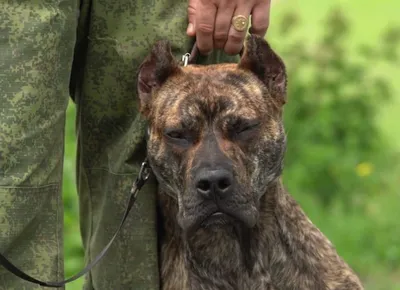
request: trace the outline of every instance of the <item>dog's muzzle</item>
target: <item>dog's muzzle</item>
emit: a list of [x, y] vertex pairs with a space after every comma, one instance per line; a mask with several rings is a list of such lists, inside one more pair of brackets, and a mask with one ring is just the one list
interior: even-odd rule
[[199, 167], [196, 171], [192, 173], [192, 179], [187, 193], [183, 201], [183, 206], [181, 214], [178, 219], [181, 226], [185, 231], [194, 231], [201, 227], [209, 227], [214, 226], [218, 227], [240, 223], [250, 228], [254, 226], [258, 218], [258, 212], [252, 198], [248, 197], [252, 195], [245, 186], [239, 184], [231, 166], [219, 166], [215, 167]]

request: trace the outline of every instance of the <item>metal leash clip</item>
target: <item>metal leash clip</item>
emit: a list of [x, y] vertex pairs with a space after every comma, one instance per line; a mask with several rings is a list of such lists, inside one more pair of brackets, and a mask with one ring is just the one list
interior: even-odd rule
[[185, 53], [182, 57], [183, 67], [184, 65], [184, 67], [188, 65], [189, 59], [191, 55], [190, 53]]
[[133, 195], [135, 199], [139, 191], [150, 176], [151, 173], [151, 169], [148, 163], [147, 157], [142, 163], [141, 166], [139, 173], [135, 181], [132, 186], [131, 191], [131, 195]]
[[138, 178], [144, 181], [145, 181], [149, 178], [151, 171], [146, 157], [146, 160], [142, 162], [141, 168], [140, 169]]
[[197, 56], [198, 58], [199, 52], [195, 41], [194, 44], [190, 53], [185, 53], [182, 57], [181, 61], [182, 61], [184, 67], [188, 65], [189, 64], [195, 64], [196, 62]]

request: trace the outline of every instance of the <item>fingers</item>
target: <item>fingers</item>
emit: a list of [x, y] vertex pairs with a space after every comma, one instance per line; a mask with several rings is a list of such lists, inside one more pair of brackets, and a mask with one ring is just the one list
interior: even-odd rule
[[253, 7], [252, 11], [252, 15], [250, 33], [260, 35], [258, 36], [264, 37], [267, 31], [269, 25], [270, 13], [270, 9], [271, 1], [269, 0], [267, 1], [263, 1]]
[[223, 49], [227, 54], [234, 55], [239, 53], [242, 49], [248, 26], [240, 27], [240, 25], [233, 25], [232, 21], [235, 16], [241, 16], [246, 17], [242, 20], [247, 25], [251, 14], [251, 24], [250, 33], [256, 34], [264, 37], [268, 29], [271, 1], [269, 0], [258, 0], [253, 1], [249, 0], [189, 0], [188, 13], [189, 24], [187, 28], [187, 35], [192, 37], [196, 36], [197, 47], [200, 53], [206, 55], [212, 52], [213, 49]]
[[196, 35], [195, 28], [196, 7], [198, 0], [189, 0], [188, 5], [188, 10], [187, 8], [188, 16], [188, 25], [187, 30], [186, 32], [188, 36], [192, 37]]
[[214, 41], [214, 49], [224, 49], [226, 43], [228, 39], [229, 32], [231, 24], [231, 19], [232, 19], [235, 8], [233, 1], [229, 1], [229, 4], [225, 7], [219, 7], [217, 12], [216, 21], [215, 19]]
[[206, 1], [199, 1], [196, 5], [196, 16], [195, 20], [196, 40], [197, 46], [199, 50], [202, 54], [209, 54], [213, 49], [214, 45], [214, 41], [213, 39], [214, 35], [215, 19], [217, 12], [217, 6], [211, 1]]
[[[224, 50], [227, 54], [234, 55], [239, 53], [243, 47], [243, 45], [247, 30], [248, 26], [249, 16], [251, 11], [251, 7], [239, 6], [235, 11], [231, 21], [230, 29], [229, 30], [228, 39], [225, 45]], [[239, 26], [235, 28], [235, 26], [232, 22], [234, 16], [243, 16], [246, 18], [239, 19], [239, 22], [246, 23], [245, 27], [241, 27], [245, 29], [239, 29]]]

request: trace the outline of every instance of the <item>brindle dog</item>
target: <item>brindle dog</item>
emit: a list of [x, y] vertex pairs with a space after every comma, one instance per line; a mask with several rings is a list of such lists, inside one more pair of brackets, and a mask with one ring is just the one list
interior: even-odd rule
[[156, 43], [150, 54], [142, 64], [138, 76], [138, 91], [142, 113], [149, 123], [148, 156], [152, 169], [159, 183], [159, 202], [163, 226], [160, 257], [162, 289], [222, 289], [226, 290], [269, 289], [319, 289], [363, 289], [359, 279], [337, 253], [333, 245], [310, 221], [296, 202], [283, 187], [281, 178], [286, 140], [282, 119], [282, 112], [286, 99], [286, 73], [284, 63], [264, 39], [252, 35], [246, 39], [245, 50], [238, 64], [196, 65], [180, 66], [171, 53], [170, 45], [165, 40]]

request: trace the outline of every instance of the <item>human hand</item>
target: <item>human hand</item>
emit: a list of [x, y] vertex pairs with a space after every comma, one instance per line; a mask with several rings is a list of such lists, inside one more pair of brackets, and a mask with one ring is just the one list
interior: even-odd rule
[[247, 30], [247, 26], [243, 31], [239, 31], [234, 28], [232, 24], [232, 18], [238, 15], [242, 15], [248, 19], [251, 14], [251, 24], [250, 33], [259, 35], [264, 37], [269, 25], [269, 17], [271, 0], [189, 0], [188, 11], [189, 24], [187, 30], [187, 35], [192, 37], [196, 36], [196, 44], [201, 54], [209, 54], [214, 49], [223, 49], [226, 53], [231, 55], [238, 54], [242, 49]]

